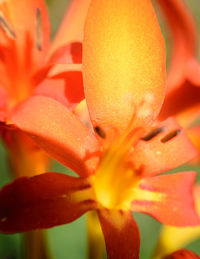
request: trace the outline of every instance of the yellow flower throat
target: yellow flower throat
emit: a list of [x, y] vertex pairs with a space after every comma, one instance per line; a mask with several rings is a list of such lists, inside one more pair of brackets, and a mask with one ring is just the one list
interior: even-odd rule
[[140, 177], [137, 176], [133, 166], [130, 166], [128, 159], [130, 154], [130, 151], [138, 140], [141, 135], [141, 129], [136, 129], [131, 131], [129, 126], [122, 135], [117, 139], [113, 142], [109, 149], [104, 152], [102, 157], [100, 163], [93, 180], [93, 184], [96, 195], [97, 201], [104, 207], [111, 209], [129, 209], [132, 195], [132, 191], [131, 191], [136, 184]]

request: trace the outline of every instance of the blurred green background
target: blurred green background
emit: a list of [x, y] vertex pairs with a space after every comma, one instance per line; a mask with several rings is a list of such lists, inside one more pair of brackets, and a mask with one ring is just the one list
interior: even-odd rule
[[[47, 231], [48, 235], [49, 245], [53, 258], [58, 259], [82, 259], [86, 258], [86, 253], [87, 245], [86, 236], [85, 215], [78, 220], [70, 224], [53, 228]], [[160, 223], [146, 215], [135, 213], [134, 214], [139, 226], [141, 234], [141, 259], [149, 259], [156, 244], [159, 233]], [[0, 259], [22, 259], [22, 245], [20, 239], [20, 234], [8, 235], [0, 234]], [[68, 4], [69, 0], [47, 0], [52, 28], [52, 38], [61, 21]], [[0, 142], [0, 187], [12, 180], [9, 171], [7, 163], [6, 152], [4, 146]], [[199, 0], [187, 0], [196, 18], [199, 25], [200, 25], [200, 9]], [[54, 161], [52, 164], [52, 171], [58, 172], [69, 173], [69, 171], [61, 165]], [[188, 245], [188, 248], [200, 254], [200, 238], [194, 242]], [[180, 168], [173, 171], [189, 170], [193, 169], [199, 172], [200, 176], [200, 167], [183, 166]]]

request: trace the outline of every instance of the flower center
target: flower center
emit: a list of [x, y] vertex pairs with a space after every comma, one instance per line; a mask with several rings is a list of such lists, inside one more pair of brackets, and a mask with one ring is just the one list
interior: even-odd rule
[[134, 146], [141, 136], [143, 131], [140, 128], [130, 131], [128, 127], [122, 135], [117, 139], [113, 142], [109, 149], [104, 152], [98, 168], [95, 175], [93, 184], [97, 199], [100, 204], [105, 207], [111, 209], [128, 209], [131, 201], [130, 196], [130, 190], [136, 185], [139, 178], [133, 166], [130, 165], [130, 161], [128, 161], [130, 151]]

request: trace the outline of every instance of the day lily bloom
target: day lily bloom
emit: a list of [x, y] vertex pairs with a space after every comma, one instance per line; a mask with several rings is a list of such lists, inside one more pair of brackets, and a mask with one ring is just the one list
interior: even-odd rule
[[45, 4], [43, 0], [21, 0], [19, 1], [9, 0], [0, 1], [0, 69], [1, 73], [0, 86], [0, 129], [4, 142], [8, 148], [10, 161], [16, 176], [26, 175], [29, 171], [29, 175], [39, 174], [46, 170], [47, 162], [47, 158], [46, 153], [37, 147], [36, 144], [21, 131], [10, 125], [10, 113], [22, 102], [32, 96], [37, 95], [44, 95], [58, 100], [71, 109], [84, 98], [83, 90], [81, 69], [78, 63], [81, 63], [81, 45], [84, 21], [89, 3], [87, 0], [76, 0], [72, 1], [70, 6], [56, 37], [52, 44], [50, 44], [50, 29], [47, 11]]
[[[161, 230], [160, 237], [157, 246], [155, 258], [161, 258], [165, 255], [169, 254], [185, 246], [194, 241], [200, 237], [200, 226], [179, 228], [170, 226], [163, 226]], [[200, 218], [200, 183], [199, 183], [195, 186], [194, 192], [195, 200], [195, 204]]]
[[163, 259], [199, 259], [200, 257], [196, 254], [193, 252], [189, 250], [183, 249], [181, 249], [166, 257]]
[[162, 104], [165, 92], [165, 51], [164, 42], [156, 16], [149, 0], [114, 0], [96, 0], [91, 2], [85, 24], [83, 47], [83, 75], [85, 96], [89, 111], [93, 129], [87, 127], [63, 104], [49, 97], [37, 96], [31, 98], [18, 107], [12, 114], [11, 121], [30, 136], [54, 158], [78, 174], [79, 178], [57, 173], [47, 173], [29, 178], [23, 177], [4, 187], [0, 192], [0, 230], [5, 233], [21, 232], [52, 227], [74, 221], [84, 213], [91, 210], [97, 212], [106, 243], [108, 258], [139, 258], [140, 237], [138, 227], [130, 212], [135, 211], [149, 214], [164, 224], [179, 226], [199, 225], [199, 218], [196, 213], [192, 196], [192, 190], [196, 172], [184, 172], [171, 175], [157, 175], [178, 166], [193, 158], [196, 154], [196, 150], [190, 142], [184, 132], [172, 118], [160, 123], [156, 123], [156, 118]]
[[163, 18], [166, 22], [166, 26], [169, 34], [169, 40], [171, 49], [169, 54], [170, 58], [170, 62], [167, 81], [167, 92], [163, 106], [160, 115], [160, 119], [165, 119], [169, 116], [175, 116], [180, 124], [188, 130], [188, 133], [196, 146], [199, 147], [200, 143], [200, 133], [199, 126], [195, 127], [191, 124], [197, 119], [200, 114], [200, 65], [198, 62], [198, 47], [199, 47], [197, 26], [194, 18], [189, 8], [183, 0], [156, 0], [157, 4], [160, 6], [163, 13]]

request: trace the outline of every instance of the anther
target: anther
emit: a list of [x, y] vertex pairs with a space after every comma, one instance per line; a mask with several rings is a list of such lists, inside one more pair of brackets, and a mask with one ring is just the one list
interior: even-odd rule
[[94, 130], [101, 138], [105, 139], [106, 138], [106, 134], [104, 130], [98, 126], [97, 125], [94, 129]]
[[15, 31], [13, 29], [7, 20], [4, 16], [4, 15], [0, 10], [0, 26], [2, 29], [10, 39], [15, 39], [16, 37]]
[[42, 49], [42, 40], [43, 42], [42, 33], [42, 17], [41, 12], [39, 8], [36, 8], [36, 46], [39, 51], [43, 50]]
[[157, 128], [153, 130], [143, 137], [141, 139], [145, 141], [149, 141], [150, 140], [159, 134], [164, 131], [165, 127], [163, 126], [164, 127]]
[[181, 129], [176, 129], [178, 130], [174, 130], [169, 133], [160, 140], [162, 141], [160, 142], [165, 143], [169, 141], [181, 133]]

